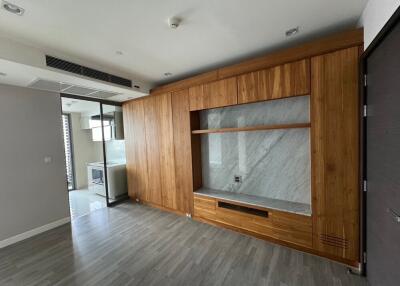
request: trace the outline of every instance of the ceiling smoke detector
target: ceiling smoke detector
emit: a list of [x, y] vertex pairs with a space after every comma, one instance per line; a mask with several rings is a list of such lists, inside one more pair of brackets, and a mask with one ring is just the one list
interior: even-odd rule
[[290, 29], [285, 32], [286, 36], [288, 37], [293, 36], [299, 32], [299, 27], [297, 26], [298, 27], [292, 28]]
[[178, 28], [181, 22], [181, 19], [177, 17], [172, 17], [168, 19], [168, 23], [170, 28], [173, 29], [174, 29]]
[[21, 16], [24, 14], [25, 10], [23, 8], [16, 5], [3, 0], [2, 3], [2, 8], [11, 13]]

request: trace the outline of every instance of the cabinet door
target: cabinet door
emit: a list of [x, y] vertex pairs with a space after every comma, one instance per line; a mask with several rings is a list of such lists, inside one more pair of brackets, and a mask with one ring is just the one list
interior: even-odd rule
[[148, 168], [148, 202], [168, 208], [176, 209], [176, 194], [175, 173], [172, 116], [171, 93], [147, 97], [144, 104], [145, 115], [145, 121]]
[[162, 206], [161, 189], [160, 155], [160, 151], [159, 147], [160, 145], [159, 138], [159, 126], [157, 102], [157, 96], [150, 96], [144, 100], [144, 105], [146, 144], [146, 150], [142, 150], [142, 152], [147, 152], [148, 170], [148, 180], [147, 201]]
[[272, 68], [245, 74], [238, 77], [238, 100], [239, 104], [287, 97], [310, 94], [310, 63], [308, 59], [299, 61], [286, 64]]
[[189, 107], [189, 94], [188, 89], [172, 93], [173, 124], [174, 137], [175, 159], [176, 190], [177, 194], [177, 209], [182, 212], [187, 213], [193, 213], [193, 185], [192, 162], [191, 139], [190, 114]]
[[147, 193], [148, 185], [146, 139], [145, 130], [144, 105], [143, 100], [138, 100], [123, 105], [123, 116], [125, 137], [127, 168], [128, 193], [131, 198], [147, 201], [148, 200]]
[[199, 110], [233, 105], [237, 104], [237, 82], [236, 78], [231, 78], [222, 80], [189, 88], [189, 96], [190, 110]]
[[159, 157], [160, 155], [159, 164], [161, 189], [162, 206], [172, 209], [177, 209], [175, 174], [175, 166], [174, 151], [172, 113], [171, 94], [167, 93], [155, 97], [155, 100], [157, 112], [156, 117], [157, 122]]
[[358, 69], [359, 57], [359, 47], [355, 47], [312, 58], [311, 63], [312, 83], [311, 104], [312, 130], [312, 171], [314, 234], [314, 248], [328, 254], [355, 262], [359, 261], [359, 119], [360, 113], [359, 105], [358, 82], [359, 73]]

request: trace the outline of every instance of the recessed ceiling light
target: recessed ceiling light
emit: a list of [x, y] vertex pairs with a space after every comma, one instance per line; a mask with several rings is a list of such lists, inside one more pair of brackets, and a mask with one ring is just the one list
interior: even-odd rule
[[165, 72], [164, 75], [165, 76], [167, 77], [172, 76], [172, 73], [170, 72]]
[[114, 52], [118, 55], [123, 55], [123, 52], [118, 50], [119, 51]]
[[299, 31], [299, 27], [295, 27], [295, 28], [290, 29], [285, 32], [286, 36], [289, 37], [294, 35], [298, 33]]
[[2, 3], [2, 7], [7, 11], [14, 14], [21, 16], [24, 14], [25, 10], [23, 8], [16, 5], [3, 0]]
[[8, 74], [1, 72], [0, 71], [0, 76], [6, 76]]

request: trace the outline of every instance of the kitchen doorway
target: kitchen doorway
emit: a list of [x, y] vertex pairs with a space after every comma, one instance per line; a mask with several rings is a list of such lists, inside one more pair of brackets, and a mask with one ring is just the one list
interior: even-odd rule
[[65, 149], [66, 175], [69, 193], [70, 209], [72, 219], [86, 215], [99, 209], [112, 206], [127, 199], [125, 143], [123, 131], [122, 108], [118, 104], [95, 99], [71, 95], [62, 94], [61, 99]]

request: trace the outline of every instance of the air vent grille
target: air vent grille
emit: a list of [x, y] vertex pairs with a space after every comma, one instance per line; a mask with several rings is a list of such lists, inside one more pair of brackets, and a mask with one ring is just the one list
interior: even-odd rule
[[91, 88], [59, 82], [41, 79], [37, 79], [30, 83], [28, 87], [41, 90], [45, 90], [55, 92], [70, 94], [82, 96], [95, 97], [93, 98], [107, 99], [116, 95], [119, 95], [119, 93], [109, 91], [99, 90]]
[[323, 234], [321, 234], [320, 237], [321, 242], [326, 245], [340, 248], [345, 249], [349, 248], [348, 247], [348, 240], [347, 240], [343, 238], [331, 235]]
[[100, 71], [63, 60], [61, 59], [46, 55], [46, 65], [50, 67], [62, 70], [92, 78], [103, 81], [108, 82], [127, 87], [132, 87], [132, 82], [131, 80], [120, 77]]

